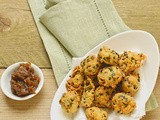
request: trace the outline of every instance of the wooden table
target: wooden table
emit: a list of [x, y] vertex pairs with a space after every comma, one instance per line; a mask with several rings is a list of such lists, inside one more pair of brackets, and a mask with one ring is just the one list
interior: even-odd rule
[[[50, 109], [52, 100], [57, 89], [57, 87], [52, 69], [46, 52], [34, 22], [27, 0], [0, 0], [0, 76], [1, 76], [6, 67], [15, 62], [20, 61], [29, 61], [34, 63], [38, 65], [42, 70], [44, 74], [45, 79], [45, 83], [43, 88], [39, 94], [33, 98], [29, 100], [25, 101], [14, 101], [8, 98], [0, 91], [0, 120], [50, 120]], [[159, 0], [153, 0], [155, 1], [147, 0], [113, 0], [113, 1], [118, 12], [122, 18], [129, 27], [133, 29], [139, 29], [147, 31], [154, 35], [157, 41], [160, 46], [160, 11], [160, 5]], [[153, 111], [147, 113], [143, 120], [160, 120], [160, 108], [158, 108]], [[160, 91], [159, 93], [160, 85], [160, 77], [159, 75], [154, 91], [156, 97], [159, 104], [160, 104]]]

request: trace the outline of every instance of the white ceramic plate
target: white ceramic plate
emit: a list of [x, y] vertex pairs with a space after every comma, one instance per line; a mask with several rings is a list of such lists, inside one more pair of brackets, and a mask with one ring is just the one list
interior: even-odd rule
[[[127, 31], [116, 35], [106, 40], [97, 46], [85, 55], [83, 58], [87, 57], [88, 55], [92, 53], [97, 54], [100, 47], [105, 46], [105, 45], [119, 53], [121, 53], [126, 50], [132, 50], [130, 51], [140, 52], [144, 53], [147, 57], [147, 60], [144, 65], [140, 70], [141, 83], [141, 87], [135, 97], [137, 104], [141, 104], [141, 103], [145, 105], [151, 94], [155, 85], [157, 78], [159, 66], [159, 50], [156, 41], [152, 35], [146, 32], [138, 30], [130, 30], [132, 31]], [[71, 120], [74, 118], [73, 117], [65, 113], [62, 109], [59, 103], [59, 101], [64, 92], [66, 92], [65, 84], [68, 79], [70, 74], [71, 74], [72, 70], [71, 70], [64, 79], [58, 89], [55, 95], [52, 103], [50, 115], [51, 115], [51, 120]], [[79, 60], [78, 62], [72, 66], [74, 67], [75, 65], [79, 65]], [[139, 109], [138, 107], [135, 109]]]
[[33, 97], [38, 94], [43, 86], [44, 82], [44, 79], [43, 74], [40, 68], [34, 64], [32, 63], [31, 62], [31, 67], [35, 68], [34, 69], [35, 74], [39, 75], [40, 79], [40, 82], [35, 92], [35, 94], [31, 94], [24, 97], [19, 97], [13, 94], [11, 90], [11, 86], [10, 84], [11, 78], [11, 74], [19, 67], [20, 63], [27, 63], [25, 62], [20, 62], [13, 64], [8, 67], [3, 73], [1, 79], [1, 88], [4, 94], [8, 97], [14, 100], [18, 100], [20, 101], [29, 99]]

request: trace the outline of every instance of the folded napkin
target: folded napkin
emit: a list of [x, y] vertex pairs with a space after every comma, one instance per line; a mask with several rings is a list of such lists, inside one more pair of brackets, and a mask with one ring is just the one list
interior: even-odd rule
[[[86, 54], [90, 50], [103, 41], [108, 38], [118, 33], [125, 31], [129, 29], [124, 23], [117, 13], [111, 0], [46, 0], [48, 1], [40, 0], [28, 0], [35, 20], [41, 37], [43, 41], [44, 45], [49, 56], [57, 83], [59, 85], [65, 76], [71, 68], [71, 63], [72, 57], [80, 57]], [[155, 98], [152, 94], [146, 106], [146, 111], [151, 110], [157, 107], [158, 105]]]
[[87, 52], [106, 39], [120, 32], [121, 32], [125, 31], [129, 29], [123, 22], [114, 9], [114, 8], [111, 1], [109, 0], [67, 0], [63, 2], [61, 2], [53, 6], [45, 13], [40, 17], [41, 22], [46, 26], [48, 30], [52, 33], [69, 52], [72, 56], [76, 57], [80, 57], [85, 55]]

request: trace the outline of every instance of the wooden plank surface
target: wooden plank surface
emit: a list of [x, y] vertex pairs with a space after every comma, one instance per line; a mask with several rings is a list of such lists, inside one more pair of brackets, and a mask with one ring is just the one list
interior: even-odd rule
[[[5, 68], [9, 65], [15, 62], [20, 61], [28, 61], [32, 62], [36, 64], [42, 68], [51, 68], [51, 66], [47, 55], [42, 42], [39, 35], [32, 16], [30, 9], [28, 5], [27, 0], [0, 0], [0, 68]], [[3, 94], [0, 89], [0, 120], [43, 120], [50, 120], [50, 111], [51, 103], [57, 87], [55, 80], [54, 75], [51, 69], [43, 69], [44, 76], [45, 78], [45, 82], [44, 86], [42, 90], [38, 95], [33, 98], [29, 100], [20, 102], [9, 99]], [[159, 23], [160, 17], [160, 5], [159, 0], [153, 0], [155, 1], [147, 0], [112, 0], [118, 12], [122, 18], [129, 27], [133, 29], [139, 29], [147, 31], [154, 35], [159, 45], [160, 45], [160, 21]], [[141, 120], [160, 120], [160, 107], [155, 110], [147, 113], [147, 115]], [[160, 104], [160, 94], [159, 90], [160, 86], [160, 75], [159, 75], [156, 86], [155, 85], [154, 93], [156, 97], [159, 104]], [[5, 69], [0, 69], [0, 77], [4, 70]]]
[[[34, 63], [43, 68], [51, 68], [48, 57], [45, 50], [39, 35], [32, 16], [30, 9], [28, 5], [27, 0], [18, 0], [14, 1], [6, 0], [0, 0], [0, 68], [2, 68], [6, 67], [11, 64], [18, 61], [29, 61]], [[160, 21], [159, 23], [160, 17], [160, 5], [159, 0], [112, 0], [118, 12], [122, 18], [129, 27], [133, 29], [139, 29], [147, 31], [154, 35], [157, 40], [158, 44], [160, 44]]]
[[124, 21], [131, 29], [135, 29], [147, 31], [151, 33], [156, 39], [159, 45], [160, 45], [160, 21], [160, 1], [158, 0], [112, 0], [119, 14]]
[[29, 61], [36, 64], [42, 68], [51, 68], [51, 66], [47, 55], [41, 40], [33, 19], [30, 9], [28, 5], [27, 0], [11, 0], [13, 1], [7, 0], [0, 0], [0, 68], [4, 68], [18, 61]]

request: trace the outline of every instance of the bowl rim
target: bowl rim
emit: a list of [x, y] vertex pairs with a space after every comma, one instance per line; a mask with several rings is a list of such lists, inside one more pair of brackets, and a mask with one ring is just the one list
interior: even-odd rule
[[[42, 88], [44, 84], [44, 78], [42, 70], [36, 65], [30, 62], [18, 62], [16, 63], [15, 63], [7, 67], [7, 69], [3, 72], [0, 81], [1, 79], [0, 83], [1, 89], [4, 94], [9, 98], [11, 98], [11, 99], [20, 101], [27, 100], [35, 96], [39, 93]], [[23, 97], [21, 97], [14, 95], [11, 91], [10, 93], [4, 85], [5, 79], [7, 75], [8, 75], [11, 70], [15, 71], [14, 70], [22, 63], [31, 63], [31, 68], [32, 66], [40, 78], [40, 82], [38, 86], [35, 91], [35, 94], [31, 94]], [[9, 84], [10, 86], [10, 83]]]

